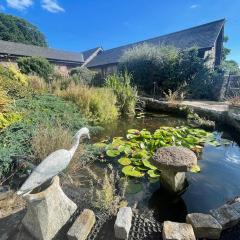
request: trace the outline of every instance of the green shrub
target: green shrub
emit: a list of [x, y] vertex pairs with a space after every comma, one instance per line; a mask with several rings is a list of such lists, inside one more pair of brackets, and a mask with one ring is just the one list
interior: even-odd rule
[[96, 74], [96, 72], [92, 71], [85, 67], [79, 67], [75, 68], [70, 71], [70, 75], [74, 77], [74, 80], [76, 84], [79, 83], [91, 85], [94, 78]]
[[10, 65], [7, 67], [5, 67], [0, 65], [0, 88], [5, 91], [5, 92], [7, 95], [8, 96], [15, 99], [24, 97], [29, 94], [28, 93], [27, 84], [28, 86], [28, 77], [20, 72], [14, 65]]
[[106, 87], [111, 88], [114, 92], [117, 97], [117, 104], [122, 115], [124, 116], [135, 115], [135, 110], [137, 99], [137, 92], [136, 88], [131, 86], [132, 76], [132, 75], [125, 72], [123, 73], [121, 73], [107, 76], [105, 82]]
[[8, 108], [13, 112], [19, 111], [24, 118], [1, 130], [0, 139], [0, 179], [11, 170], [13, 158], [23, 159], [23, 158], [31, 156], [33, 152], [32, 147], [32, 137], [38, 129], [39, 125], [44, 126], [46, 128], [54, 128], [54, 126], [61, 126], [64, 128], [68, 129], [73, 133], [82, 127], [88, 125], [87, 122], [79, 112], [78, 107], [73, 103], [65, 101], [55, 96], [49, 95], [34, 95], [34, 96], [27, 98], [16, 100], [14, 104]]
[[151, 93], [155, 87], [164, 91], [169, 91], [167, 90], [176, 91], [185, 82], [188, 86], [188, 92], [190, 97], [195, 98], [211, 98], [213, 93], [213, 87], [218, 81], [218, 73], [208, 68], [205, 63], [204, 60], [198, 57], [198, 51], [195, 47], [187, 50], [181, 50], [171, 46], [155, 46], [144, 44], [126, 51], [123, 55], [119, 67], [120, 70], [125, 69], [132, 74], [134, 83], [146, 92]]
[[45, 80], [49, 80], [49, 77], [53, 74], [54, 70], [53, 65], [49, 63], [50, 62], [46, 59], [41, 57], [22, 57], [17, 60], [18, 65], [22, 73], [27, 74], [37, 75], [45, 79]]
[[60, 91], [56, 94], [64, 99], [75, 103], [79, 106], [79, 110], [91, 121], [95, 123], [100, 123], [102, 124], [110, 122], [118, 118], [118, 110], [116, 106], [116, 97], [111, 89], [105, 88], [95, 88], [89, 87], [85, 85], [78, 85], [72, 84], [65, 90]]

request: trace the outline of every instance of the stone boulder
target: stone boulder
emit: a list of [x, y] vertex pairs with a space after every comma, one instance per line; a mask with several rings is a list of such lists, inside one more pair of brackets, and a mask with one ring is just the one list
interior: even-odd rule
[[39, 240], [51, 240], [58, 232], [67, 222], [70, 218], [77, 208], [76, 204], [69, 199], [62, 190], [59, 183], [59, 177], [57, 176], [53, 178], [52, 183], [48, 186], [41, 192], [29, 194], [25, 195], [24, 197], [27, 202], [27, 212], [22, 222], [24, 226], [32, 236]]
[[235, 203], [230, 205], [226, 204], [222, 206], [217, 209], [211, 210], [210, 213], [221, 225], [223, 229], [231, 228], [232, 227], [239, 223], [240, 219], [240, 203]]
[[67, 234], [68, 239], [71, 240], [85, 240], [91, 231], [96, 221], [95, 215], [93, 211], [88, 209], [84, 209], [82, 213], [80, 215], [76, 220], [70, 229]]
[[221, 234], [222, 228], [222, 227], [215, 218], [208, 214], [197, 213], [187, 214], [186, 221], [187, 223], [192, 225], [195, 235], [198, 238], [204, 238], [215, 239], [219, 239]]
[[190, 224], [182, 223], [178, 223], [169, 221], [165, 221], [163, 225], [162, 235], [163, 239], [164, 240], [196, 240], [192, 226]]
[[177, 172], [186, 172], [190, 170], [193, 166], [197, 165], [197, 158], [194, 152], [188, 149], [183, 147], [172, 146], [170, 147], [165, 147], [159, 148], [156, 152], [153, 157], [153, 164], [160, 170], [167, 170]]
[[115, 223], [114, 227], [115, 233], [115, 237], [119, 239], [128, 239], [129, 234], [131, 226], [132, 218], [132, 209], [129, 207], [123, 207], [119, 209]]

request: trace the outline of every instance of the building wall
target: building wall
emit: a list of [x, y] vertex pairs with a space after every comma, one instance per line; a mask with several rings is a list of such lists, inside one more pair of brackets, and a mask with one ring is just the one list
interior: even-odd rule
[[92, 68], [89, 68], [92, 70], [97, 72], [101, 74], [102, 77], [104, 77], [109, 74], [112, 74], [117, 73], [117, 62], [116, 64], [112, 64], [101, 66], [96, 67]]

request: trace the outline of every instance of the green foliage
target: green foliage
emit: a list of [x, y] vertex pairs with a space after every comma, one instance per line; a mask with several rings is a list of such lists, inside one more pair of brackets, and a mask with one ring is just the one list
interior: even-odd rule
[[222, 62], [221, 66], [224, 72], [227, 74], [239, 75], [240, 74], [240, 70], [239, 66], [237, 62], [233, 60], [226, 60]]
[[[142, 177], [146, 174], [151, 178], [155, 178], [159, 177], [160, 173], [156, 167], [151, 163], [151, 158], [156, 150], [160, 147], [171, 146], [181, 146], [186, 147], [198, 153], [202, 151], [202, 146], [206, 143], [216, 146], [220, 145], [216, 140], [214, 134], [205, 131], [201, 129], [197, 129], [186, 127], [162, 127], [158, 129], [152, 134], [148, 130], [144, 129], [140, 131], [135, 129], [131, 129], [127, 131], [126, 139], [119, 137], [113, 138], [112, 142], [105, 146], [104, 146], [107, 156], [111, 158], [117, 158], [120, 165], [123, 166], [122, 171], [124, 175], [134, 177]], [[199, 167], [195, 166], [192, 170], [194, 172], [200, 171]]]
[[51, 75], [53, 74], [54, 70], [53, 65], [49, 63], [50, 62], [46, 59], [41, 57], [22, 57], [17, 60], [18, 65], [22, 73], [27, 74], [37, 75], [47, 80], [48, 80]]
[[217, 78], [214, 77], [217, 73], [207, 67], [202, 59], [198, 57], [198, 51], [195, 47], [184, 51], [171, 46], [155, 46], [143, 44], [126, 51], [121, 58], [120, 69], [125, 69], [132, 74], [134, 83], [143, 90], [150, 93], [155, 87], [164, 91], [169, 91], [167, 90], [175, 91], [182, 85], [186, 83], [188, 87], [188, 93], [193, 98], [211, 98], [213, 87], [217, 82]]
[[0, 178], [9, 171], [11, 170], [12, 162], [14, 157], [16, 158], [17, 156], [28, 157], [32, 154], [32, 150], [31, 143], [32, 137], [39, 125], [43, 125], [47, 128], [48, 127], [59, 125], [65, 128], [70, 129], [70, 131], [75, 131], [82, 127], [87, 125], [86, 121], [79, 112], [78, 107], [74, 104], [70, 102], [66, 102], [60, 98], [50, 95], [36, 95], [32, 97], [16, 100], [14, 104], [10, 107], [13, 113], [14, 112], [18, 111], [24, 118], [14, 123], [8, 127], [2, 130], [0, 136]]
[[57, 94], [64, 99], [75, 103], [78, 105], [79, 109], [86, 118], [90, 121], [96, 123], [105, 124], [111, 122], [116, 119], [117, 119], [118, 115], [118, 110], [116, 106], [116, 98], [112, 90], [107, 88], [95, 88], [89, 87], [85, 85], [78, 85], [72, 84], [65, 90], [59, 91]]
[[93, 80], [96, 75], [96, 72], [92, 71], [85, 67], [79, 67], [75, 68], [70, 71], [70, 75], [74, 77], [75, 81], [75, 83], [79, 83], [91, 85]]
[[28, 84], [28, 80], [27, 76], [23, 74], [12, 65], [11, 65], [8, 67], [4, 67], [0, 65], [0, 87], [3, 91], [4, 90], [8, 97], [15, 98], [21, 98], [27, 95], [28, 95], [27, 84]]
[[21, 18], [10, 15], [5, 15], [7, 14], [0, 13], [0, 39], [2, 40], [16, 42], [27, 44], [29, 44], [46, 47], [47, 45], [44, 35], [38, 30], [36, 26], [33, 25], [25, 20]]
[[117, 97], [117, 104], [122, 115], [124, 116], [135, 115], [135, 110], [137, 99], [137, 92], [136, 88], [131, 86], [132, 76], [126, 72], [122, 73], [107, 76], [105, 81], [106, 83], [106, 87], [111, 88], [114, 92]]

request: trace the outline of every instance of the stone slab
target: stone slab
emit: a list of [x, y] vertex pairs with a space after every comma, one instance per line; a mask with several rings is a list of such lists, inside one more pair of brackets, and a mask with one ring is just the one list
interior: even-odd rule
[[221, 234], [222, 228], [222, 227], [214, 217], [208, 214], [197, 213], [187, 214], [186, 221], [187, 223], [192, 225], [195, 235], [198, 238], [204, 238], [215, 239], [219, 239]]
[[132, 218], [132, 209], [129, 207], [123, 207], [119, 209], [115, 223], [114, 228], [115, 233], [115, 237], [119, 239], [128, 239], [129, 234], [131, 226]]
[[162, 234], [163, 240], [196, 240], [192, 226], [190, 224], [182, 223], [178, 223], [169, 221], [165, 221], [163, 225], [163, 229]]
[[156, 152], [153, 157], [153, 164], [160, 170], [167, 170], [177, 172], [186, 172], [190, 170], [193, 166], [197, 165], [197, 157], [194, 152], [187, 148], [174, 146], [170, 146], [172, 147], [165, 147], [159, 148]]
[[217, 209], [211, 210], [210, 213], [221, 225], [223, 229], [226, 229], [235, 226], [240, 220], [240, 212], [239, 214], [236, 210], [236, 206], [226, 204]]
[[70, 229], [67, 234], [68, 239], [71, 240], [85, 240], [91, 231], [96, 221], [95, 215], [93, 211], [88, 209], [84, 209], [82, 213], [80, 215], [76, 220]]

